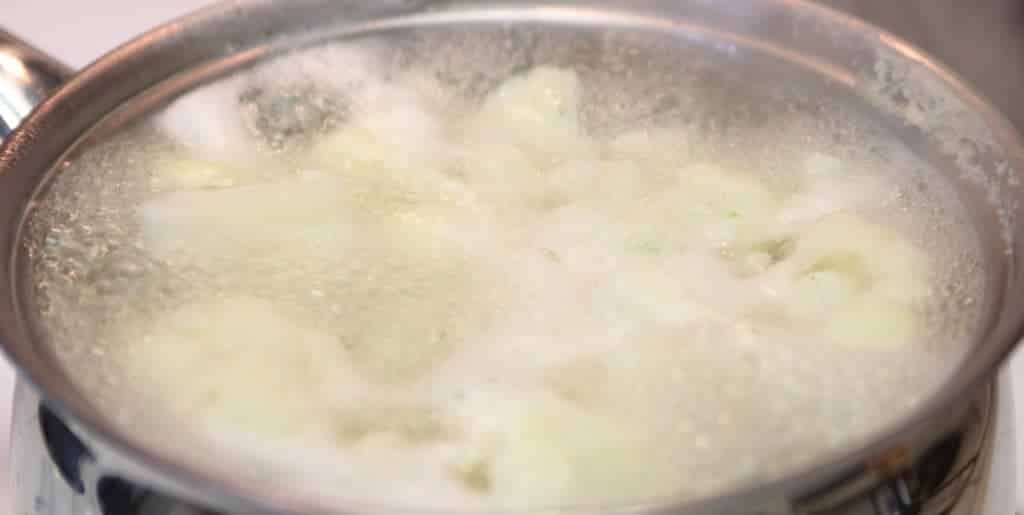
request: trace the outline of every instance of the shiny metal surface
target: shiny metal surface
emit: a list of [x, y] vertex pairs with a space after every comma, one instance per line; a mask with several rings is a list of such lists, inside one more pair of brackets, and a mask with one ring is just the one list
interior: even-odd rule
[[[227, 513], [339, 513], [336, 508], [216, 474], [144, 446], [104, 417], [57, 366], [52, 354], [35, 336], [30, 318], [25, 316], [17, 272], [24, 263], [18, 246], [19, 230], [36, 189], [51, 176], [68, 151], [140, 115], [178, 91], [298, 44], [425, 25], [455, 30], [469, 22], [483, 27], [544, 22], [560, 30], [590, 25], [662, 31], [764, 53], [832, 79], [837, 87], [863, 92], [870, 89], [880, 49], [885, 49], [887, 62], [913, 71], [943, 102], [955, 124], [943, 127], [947, 132], [965, 124], [981, 130], [957, 135], [973, 146], [976, 168], [968, 174], [927, 129], [909, 124], [904, 130], [959, 188], [987, 248], [985, 268], [991, 297], [975, 349], [958, 374], [941, 392], [882, 437], [778, 482], [747, 486], [723, 496], [695, 503], [629, 507], [619, 512], [760, 515], [832, 513], [858, 515], [875, 508], [877, 515], [918, 514], [910, 488], [898, 482], [926, 465], [938, 444], [978, 426], [978, 410], [995, 369], [1020, 337], [1024, 325], [1023, 226], [1020, 222], [1022, 151], [1018, 137], [1007, 122], [952, 73], [900, 39], [848, 17], [793, 0], [762, 0], [738, 6], [734, 2], [590, 1], [560, 1], [561, 9], [541, 1], [469, 2], [317, 0], [282, 1], [230, 1], [144, 35], [86, 69], [42, 104], [0, 148], [0, 239], [6, 250], [1, 256], [0, 293], [0, 341], [26, 381], [43, 393], [47, 408], [62, 427], [48, 431], [74, 442], [59, 449], [80, 448], [86, 451], [64, 463], [62, 473], [98, 511], [102, 492], [137, 484], [155, 507], [177, 497]], [[902, 115], [884, 90], [879, 94], [880, 116], [898, 118]], [[342, 513], [380, 512], [376, 506], [349, 506]]]
[[31, 110], [74, 73], [71, 69], [50, 58], [24, 41], [5, 31], [0, 28], [0, 141], [29, 114]]

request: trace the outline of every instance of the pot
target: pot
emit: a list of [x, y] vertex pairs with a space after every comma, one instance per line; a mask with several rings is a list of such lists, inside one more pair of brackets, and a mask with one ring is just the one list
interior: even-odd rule
[[[730, 68], [767, 76], [777, 84], [790, 73], [795, 81], [819, 81], [833, 91], [862, 98], [876, 110], [876, 117], [937, 170], [937, 178], [954, 185], [971, 218], [983, 251], [977, 270], [986, 294], [969, 308], [982, 310], [971, 353], [942, 388], [882, 434], [855, 448], [844, 449], [780, 480], [744, 485], [717, 497], [692, 502], [608, 508], [606, 512], [706, 514], [907, 513], [942, 509], [927, 503], [963, 477], [958, 467], [977, 464], [990, 420], [991, 382], [998, 367], [1024, 332], [1024, 308], [1019, 299], [1024, 290], [1024, 224], [1020, 223], [1024, 159], [1020, 138], [1005, 119], [955, 75], [926, 54], [889, 33], [823, 7], [795, 0], [760, 0], [739, 5], [732, 2], [635, 0], [544, 1], [314, 0], [281, 1], [255, 0], [221, 3], [146, 33], [76, 74], [10, 35], [0, 32], [0, 136], [16, 125], [0, 147], [0, 271], [0, 335], [4, 351], [31, 390], [20, 395], [41, 397], [38, 420], [50, 452], [63, 478], [101, 513], [136, 513], [179, 506], [201, 513], [344, 513], [384, 511], [385, 507], [360, 505], [339, 508], [284, 491], [267, 490], [143, 444], [100, 411], [56, 358], [34, 322], [25, 278], [27, 259], [20, 232], [36, 198], [70, 158], [186, 90], [291, 49], [336, 39], [395, 33], [415, 28], [508, 30], [523, 27], [564, 34], [600, 30], [657, 34], [685, 42], [703, 54], [719, 56]], [[937, 467], [944, 471], [939, 480], [921, 480]], [[111, 500], [133, 498], [129, 505]]]

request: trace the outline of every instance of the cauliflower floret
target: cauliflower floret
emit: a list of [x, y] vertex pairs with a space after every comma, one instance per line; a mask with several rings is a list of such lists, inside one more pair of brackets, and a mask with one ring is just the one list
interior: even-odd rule
[[267, 436], [291, 438], [318, 427], [322, 408], [319, 401], [329, 388], [361, 391], [365, 387], [350, 368], [347, 357], [336, 338], [290, 319], [269, 301], [255, 297], [240, 296], [206, 300], [183, 305], [169, 312], [125, 330], [128, 347], [122, 355], [133, 371], [157, 392], [175, 392], [166, 400], [177, 415], [199, 420], [208, 429], [224, 428]]
[[593, 154], [597, 150], [581, 129], [578, 118], [581, 99], [581, 88], [578, 76], [572, 71], [541, 66], [524, 75], [509, 79], [487, 97], [480, 110], [464, 129], [467, 140], [497, 141], [520, 147], [537, 166], [546, 167], [564, 162], [569, 156]]
[[624, 500], [641, 500], [667, 494], [676, 483], [653, 442], [647, 439], [642, 429], [625, 422], [594, 414], [549, 396], [538, 395], [506, 422], [490, 467], [490, 482], [494, 500], [501, 506], [513, 509], [584, 502], [595, 492], [601, 492], [600, 497]]
[[[144, 244], [151, 255], [168, 260], [180, 259], [184, 256], [216, 259], [225, 256], [242, 260], [250, 252], [275, 248], [286, 243], [296, 244], [296, 237], [311, 231], [313, 236], [323, 236], [312, 229], [327, 224], [333, 229], [335, 242], [342, 243], [345, 238], [336, 238], [350, 232], [339, 217], [345, 213], [342, 184], [332, 178], [297, 178], [273, 182], [213, 190], [181, 191], [161, 195], [142, 204], [138, 210]], [[332, 240], [317, 238], [305, 247]]]

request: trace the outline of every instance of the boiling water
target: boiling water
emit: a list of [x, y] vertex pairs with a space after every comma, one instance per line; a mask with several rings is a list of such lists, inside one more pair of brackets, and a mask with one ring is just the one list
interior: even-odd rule
[[322, 48], [288, 56], [179, 98], [153, 120], [82, 154], [64, 170], [38, 209], [30, 228], [39, 307], [47, 332], [69, 369], [105, 411], [142, 439], [199, 460], [215, 451], [228, 456], [206, 465], [330, 500], [356, 500], [415, 506], [530, 508], [707, 495], [743, 481], [772, 479], [866, 438], [907, 413], [942, 383], [960, 358], [970, 321], [940, 315], [973, 304], [971, 244], [949, 192], [924, 187], [927, 166], [842, 105], [803, 103], [762, 94], [781, 107], [732, 100], [727, 78], [710, 85], [710, 71], [673, 82], [670, 102], [648, 84], [662, 66], [575, 66], [533, 59], [527, 67], [481, 66], [479, 54], [495, 47], [448, 42], [460, 51], [388, 53], [375, 46]]

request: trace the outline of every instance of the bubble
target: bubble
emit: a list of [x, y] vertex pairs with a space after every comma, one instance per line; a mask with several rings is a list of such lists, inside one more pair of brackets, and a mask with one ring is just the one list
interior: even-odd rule
[[[963, 356], [974, 319], [961, 313], [984, 302], [974, 239], [954, 194], [930, 174], [928, 165], [853, 107], [769, 83], [754, 84], [660, 41], [621, 36], [565, 38], [524, 30], [443, 38], [427, 33], [410, 36], [406, 46], [336, 45], [293, 53], [182, 97], [153, 119], [70, 160], [36, 209], [27, 244], [44, 328], [74, 379], [137, 436], [200, 461], [230, 451], [216, 467], [335, 498], [446, 507], [496, 506], [522, 492], [520, 503], [622, 502], [674, 494], [697, 498], [744, 481], [778, 477], [878, 432], [943, 383]], [[632, 469], [664, 471], [622, 489], [603, 487], [601, 472]], [[814, 318], [848, 301], [856, 318]], [[906, 313], [924, 329], [901, 338]]]

